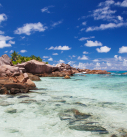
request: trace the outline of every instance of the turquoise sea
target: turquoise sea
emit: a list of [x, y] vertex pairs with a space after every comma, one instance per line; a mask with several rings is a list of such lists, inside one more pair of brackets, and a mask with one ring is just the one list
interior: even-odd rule
[[[120, 137], [124, 134], [122, 131], [127, 131], [127, 75], [122, 75], [123, 72], [117, 71], [112, 71], [111, 74], [106, 75], [86, 74], [76, 74], [69, 79], [64, 79], [60, 77], [42, 77], [40, 82], [34, 82], [38, 88], [35, 92], [33, 89], [32, 93], [24, 94], [18, 94], [14, 96], [8, 95], [0, 95], [0, 137], [110, 137], [113, 133]], [[81, 112], [80, 115], [75, 115], [74, 110]]]

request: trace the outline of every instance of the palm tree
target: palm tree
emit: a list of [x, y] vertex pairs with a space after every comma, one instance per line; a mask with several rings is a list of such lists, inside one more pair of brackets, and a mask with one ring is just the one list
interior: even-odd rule
[[14, 51], [11, 55], [11, 59], [12, 61], [16, 61], [18, 58], [19, 57], [18, 52]]

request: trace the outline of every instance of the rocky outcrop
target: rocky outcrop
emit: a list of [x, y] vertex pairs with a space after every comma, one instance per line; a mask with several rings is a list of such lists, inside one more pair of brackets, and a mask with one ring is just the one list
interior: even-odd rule
[[11, 60], [7, 54], [5, 54], [1, 56], [0, 59], [0, 66], [5, 65], [11, 65], [12, 66], [13, 65]]
[[35, 81], [41, 81], [40, 77], [32, 74], [33, 73], [27, 73], [28, 76], [30, 80]]
[[35, 60], [32, 60], [30, 61], [16, 65], [18, 67], [23, 69], [24, 68], [26, 69], [24, 70], [28, 73], [37, 74], [45, 74], [43, 73], [49, 74], [55, 71], [59, 70], [59, 68], [57, 67], [51, 66], [53, 65], [45, 64], [44, 62], [40, 62]]
[[69, 64], [61, 63], [62, 64], [58, 64], [55, 66], [59, 68], [59, 71], [65, 71], [70, 70], [68, 71], [72, 70], [72, 68]]
[[42, 77], [65, 77], [66, 75], [71, 76], [74, 74], [72, 71], [56, 71], [54, 72], [53, 72], [49, 74], [46, 73], [42, 74], [36, 74], [37, 76]]
[[112, 73], [105, 71], [107, 70], [90, 70], [86, 72], [89, 74], [110, 74]]
[[15, 76], [20, 75], [21, 72], [20, 71], [18, 67], [7, 65], [1, 65], [0, 68], [0, 76], [6, 76], [4, 77], [9, 76]]

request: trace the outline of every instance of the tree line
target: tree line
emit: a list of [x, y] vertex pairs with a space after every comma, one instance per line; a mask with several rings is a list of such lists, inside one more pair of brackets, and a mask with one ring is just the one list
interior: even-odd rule
[[[35, 60], [42, 62], [42, 60], [38, 55], [38, 57], [34, 55], [29, 56], [31, 57], [26, 56], [22, 56], [19, 54], [17, 53], [19, 52], [14, 51], [11, 55], [11, 59], [13, 64], [16, 65], [16, 64], [26, 62], [34, 59]], [[45, 63], [48, 64], [48, 62]]]

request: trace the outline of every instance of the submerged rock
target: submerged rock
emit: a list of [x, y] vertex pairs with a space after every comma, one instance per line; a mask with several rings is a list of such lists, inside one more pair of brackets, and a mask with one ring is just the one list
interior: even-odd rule
[[9, 108], [8, 109], [4, 111], [7, 113], [11, 113], [12, 114], [17, 112], [17, 109]]
[[25, 98], [30, 96], [27, 95], [23, 95], [18, 97], [16, 98]]
[[88, 106], [80, 102], [76, 102], [73, 104], [79, 105], [84, 107]]
[[74, 118], [74, 116], [70, 114], [63, 114], [61, 113], [59, 114], [60, 120], [73, 120]]
[[3, 102], [0, 102], [0, 106], [6, 106], [13, 105], [5, 101], [1, 101]]
[[63, 78], [65, 79], [69, 79], [71, 78], [67, 75]]
[[29, 100], [24, 100], [21, 102], [19, 103], [23, 103], [30, 104], [38, 101], [31, 99], [27, 99]]
[[60, 113], [59, 112], [59, 116], [61, 120], [70, 120], [74, 121], [77, 120], [81, 120], [86, 119], [92, 115], [88, 114], [82, 113], [75, 109], [69, 109], [64, 111]]
[[85, 119], [91, 116], [92, 115], [88, 114], [82, 113], [75, 109], [71, 109], [69, 110], [64, 111], [67, 112], [72, 112], [75, 117], [75, 118], [80, 119]]
[[110, 136], [112, 137], [118, 137], [118, 136], [114, 134], [112, 135]]
[[108, 131], [104, 128], [100, 126], [88, 125], [72, 125], [74, 126], [69, 126], [70, 129], [81, 131], [85, 131], [98, 132], [101, 134], [108, 134]]

